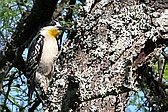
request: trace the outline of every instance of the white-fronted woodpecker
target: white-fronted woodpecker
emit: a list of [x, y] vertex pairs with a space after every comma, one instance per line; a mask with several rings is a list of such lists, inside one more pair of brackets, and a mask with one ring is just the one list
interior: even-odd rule
[[28, 82], [28, 97], [31, 99], [36, 86], [37, 85], [39, 85], [41, 89], [43, 89], [42, 91], [46, 92], [49, 85], [49, 82], [52, 77], [54, 71], [53, 68], [54, 60], [58, 53], [58, 44], [56, 39], [60, 33], [60, 29], [58, 29], [62, 27], [56, 26], [47, 26], [42, 28], [32, 41], [29, 47], [28, 51], [27, 60], [26, 75], [28, 79], [27, 84]]

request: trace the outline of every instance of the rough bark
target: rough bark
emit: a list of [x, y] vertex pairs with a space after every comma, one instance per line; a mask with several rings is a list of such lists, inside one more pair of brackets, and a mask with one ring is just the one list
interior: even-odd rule
[[[132, 92], [137, 90], [137, 83], [141, 83], [136, 80], [142, 73], [144, 77], [148, 73], [146, 69], [143, 69], [143, 66], [147, 64], [153, 60], [157, 58], [162, 51], [163, 45], [168, 43], [163, 35], [165, 31], [164, 26], [156, 21], [156, 18], [159, 18], [164, 9], [164, 2], [162, 1], [123, 1], [122, 2], [110, 1], [103, 2], [103, 0], [101, 2], [97, 2], [91, 10], [89, 14], [79, 20], [78, 25], [80, 29], [75, 37], [70, 41], [68, 45], [64, 47], [61, 53], [56, 62], [55, 67], [55, 76], [54, 76], [47, 94], [46, 99], [44, 99], [45, 105], [44, 111], [61, 111], [66, 112], [71, 110], [84, 112], [85, 111], [101, 111], [108, 112], [117, 111], [119, 112], [124, 111], [129, 96]], [[138, 72], [139, 68], [141, 68], [144, 72]], [[156, 81], [150, 78], [150, 81]], [[158, 84], [156, 88], [160, 87]]]

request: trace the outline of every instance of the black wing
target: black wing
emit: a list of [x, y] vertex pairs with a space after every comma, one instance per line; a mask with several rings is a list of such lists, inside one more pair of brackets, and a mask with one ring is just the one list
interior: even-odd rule
[[35, 79], [36, 75], [35, 77], [36, 70], [38, 66], [41, 56], [43, 48], [44, 40], [44, 36], [40, 35], [38, 35], [38, 36], [34, 38], [29, 47], [27, 58], [27, 61], [26, 74], [28, 81], [27, 80], [28, 86], [28, 95], [30, 99], [31, 99], [33, 92], [35, 89]]

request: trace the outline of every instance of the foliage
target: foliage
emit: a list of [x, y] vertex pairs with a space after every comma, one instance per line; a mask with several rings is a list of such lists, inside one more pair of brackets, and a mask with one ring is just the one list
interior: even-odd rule
[[[164, 80], [168, 80], [168, 63], [167, 61], [165, 67], [163, 77]], [[154, 63], [154, 69], [157, 74], [158, 72], [158, 61], [155, 65]]]
[[30, 11], [30, 9], [32, 5], [32, 0], [25, 0], [27, 1], [23, 0], [1, 0], [0, 9], [0, 18], [1, 16], [0, 23], [0, 44], [1, 42], [0, 47], [1, 50], [4, 46], [4, 43], [9, 41], [10, 39], [11, 34], [14, 32], [17, 24], [26, 11]]
[[166, 63], [165, 68], [164, 75], [163, 76], [165, 80], [168, 80], [168, 63]]

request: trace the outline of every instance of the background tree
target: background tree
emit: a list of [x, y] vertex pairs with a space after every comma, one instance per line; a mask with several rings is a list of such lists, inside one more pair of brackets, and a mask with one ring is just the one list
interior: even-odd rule
[[[127, 105], [130, 95], [140, 90], [142, 90], [147, 100], [143, 105], [148, 106], [147, 111], [163, 111], [167, 110], [167, 101], [166, 86], [160, 81], [159, 77], [154, 71], [151, 64], [156, 61], [167, 43], [166, 35], [167, 31], [167, 16], [167, 5], [165, 1], [159, 0], [155, 1], [151, 0], [146, 1], [140, 0], [115, 0], [109, 1], [105, 0], [85, 1], [87, 2], [72, 0], [63, 0], [58, 2], [57, 0], [36, 0], [31, 2], [33, 5], [31, 11], [23, 13], [21, 19], [10, 36], [10, 41], [8, 40], [2, 50], [0, 56], [1, 77], [5, 77], [2, 94], [4, 100], [2, 108], [8, 110], [10, 108], [7, 104], [8, 99], [14, 105], [21, 110], [25, 110], [34, 111], [40, 103], [42, 98], [43, 106], [45, 111], [57, 111], [61, 110], [66, 112], [71, 110], [76, 111], [124, 111]], [[35, 96], [33, 101], [26, 105], [18, 104], [13, 97], [11, 98], [9, 94], [13, 86], [20, 89], [19, 91], [25, 92], [25, 97], [27, 92], [25, 87], [26, 79], [24, 79], [25, 63], [22, 56], [23, 52], [39, 29], [39, 28], [52, 21], [53, 20], [58, 20], [65, 26], [74, 29], [63, 32], [60, 37], [60, 41], [63, 45], [55, 63], [55, 74], [50, 84], [47, 95], [40, 98]], [[67, 40], [62, 41], [62, 38], [66, 38]], [[23, 88], [19, 84], [24, 84]], [[13, 70], [13, 67], [18, 69]]]

